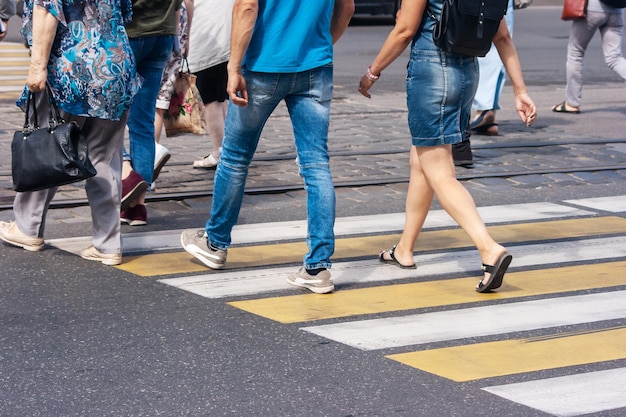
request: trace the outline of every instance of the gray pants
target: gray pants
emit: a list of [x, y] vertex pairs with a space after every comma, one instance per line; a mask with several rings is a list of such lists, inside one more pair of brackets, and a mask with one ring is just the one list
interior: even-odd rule
[[587, 11], [587, 18], [573, 21], [569, 37], [566, 71], [567, 77], [566, 100], [569, 105], [579, 107], [581, 102], [583, 83], [583, 62], [585, 51], [590, 41], [598, 28], [601, 33], [603, 54], [607, 65], [626, 81], [626, 60], [622, 55], [622, 40], [624, 24], [623, 13], [608, 13], [593, 11]]
[[[122, 152], [127, 112], [119, 122], [94, 118], [80, 117], [61, 112], [65, 121], [76, 121], [87, 141], [89, 156], [97, 172], [96, 176], [85, 181], [85, 189], [91, 210], [94, 246], [102, 253], [121, 253], [121, 237], [120, 214]], [[57, 191], [58, 186], [40, 191], [17, 193], [13, 206], [16, 224], [20, 231], [31, 237], [44, 237], [45, 222], [49, 205]], [[40, 126], [47, 126], [48, 108], [47, 100], [40, 100], [45, 96], [39, 92], [37, 103]]]

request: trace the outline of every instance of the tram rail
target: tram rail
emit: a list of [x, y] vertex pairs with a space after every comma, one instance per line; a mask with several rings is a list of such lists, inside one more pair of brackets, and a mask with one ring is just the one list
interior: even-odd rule
[[[617, 163], [588, 166], [555, 166], [554, 168], [526, 169], [499, 171], [468, 169], [458, 172], [457, 178], [462, 181], [491, 178], [507, 178], [532, 175], [543, 175], [626, 170], [626, 163]], [[471, 145], [475, 152], [483, 150], [498, 150], [503, 152], [528, 148], [543, 148], [579, 145], [626, 144], [626, 138], [622, 139], [595, 139], [587, 140], [583, 139], [572, 141], [554, 140], [490, 143]], [[382, 186], [408, 182], [408, 175], [387, 175], [363, 179], [341, 180], [334, 179], [335, 188], [354, 188], [372, 186]], [[213, 192], [212, 187], [206, 190], [185, 192], [163, 192], [149, 193], [146, 202], [171, 201], [179, 201], [212, 196]], [[245, 193], [249, 195], [272, 194], [278, 194], [303, 190], [302, 183], [286, 183], [275, 185], [246, 187]], [[389, 149], [377, 151], [340, 151], [330, 152], [331, 158], [342, 158], [366, 156], [401, 154], [406, 153], [407, 149]], [[67, 208], [84, 206], [88, 205], [86, 198], [69, 199], [55, 199], [51, 204], [50, 208]], [[258, 156], [252, 162], [266, 165], [270, 163], [291, 160], [295, 160], [296, 154], [280, 154], [282, 155]], [[0, 182], [11, 183], [11, 172], [0, 172]], [[12, 209], [12, 204], [5, 199], [0, 204], [0, 211]], [[167, 164], [171, 168], [191, 165], [190, 161]]]

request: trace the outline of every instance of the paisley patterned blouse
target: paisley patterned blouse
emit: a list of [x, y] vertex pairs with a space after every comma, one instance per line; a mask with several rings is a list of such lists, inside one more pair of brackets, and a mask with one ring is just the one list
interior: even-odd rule
[[[141, 85], [141, 78], [136, 72], [135, 62], [124, 25], [130, 22], [132, 15], [132, 0], [25, 0], [22, 34], [28, 44], [32, 45], [32, 11], [34, 5], [43, 7], [59, 21], [48, 64], [48, 81], [57, 103], [62, 110], [73, 115], [112, 120], [118, 120], [130, 106], [133, 97]], [[27, 95], [27, 87], [16, 104], [24, 109]]]

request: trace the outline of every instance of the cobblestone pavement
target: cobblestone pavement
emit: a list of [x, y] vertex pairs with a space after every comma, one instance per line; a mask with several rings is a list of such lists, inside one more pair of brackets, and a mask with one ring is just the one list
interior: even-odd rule
[[[536, 126], [526, 129], [512, 109], [512, 92], [506, 87], [502, 101], [506, 107], [498, 113], [500, 136], [472, 136], [475, 159], [474, 169], [457, 168], [457, 172], [479, 204], [494, 201], [494, 195], [505, 199], [507, 203], [529, 201], [529, 191], [547, 193], [533, 198], [547, 200], [551, 192], [567, 190], [573, 195], [580, 186], [592, 187], [591, 194], [610, 195], [621, 193], [626, 175], [626, 106], [623, 102], [625, 88], [623, 83], [585, 85], [585, 107], [581, 115], [564, 115], [551, 112], [549, 108], [563, 97], [563, 86], [530, 86], [529, 91], [540, 111]], [[372, 99], [368, 100], [356, 93], [355, 86], [336, 84], [332, 110], [329, 144], [333, 174], [338, 192], [338, 214], [342, 215], [403, 210], [408, 172], [408, 157], [409, 141], [404, 94], [373, 91]], [[291, 127], [286, 109], [279, 107], [266, 126], [248, 176], [246, 203], [262, 218], [280, 220], [281, 213], [304, 203], [301, 179], [297, 172]], [[172, 152], [172, 157], [161, 173], [154, 192], [150, 194], [150, 216], [166, 216], [173, 211], [197, 211], [207, 214], [210, 197], [190, 198], [194, 194], [211, 194], [214, 171], [192, 169], [191, 161], [210, 153], [210, 142], [207, 136], [182, 135], [170, 138], [163, 137], [162, 142]], [[14, 97], [4, 92], [0, 98], [0, 219], [11, 218], [10, 207], [14, 194], [11, 181], [10, 142], [14, 131], [23, 125], [23, 113], [14, 106]], [[62, 187], [54, 201], [56, 205], [84, 199], [84, 187], [79, 183]], [[88, 221], [88, 208], [66, 208], [50, 217], [63, 222]], [[276, 187], [286, 187], [292, 199], [277, 200], [272, 194], [259, 193]], [[186, 196], [171, 200], [171, 194]], [[517, 145], [534, 145], [530, 147], [508, 147]]]

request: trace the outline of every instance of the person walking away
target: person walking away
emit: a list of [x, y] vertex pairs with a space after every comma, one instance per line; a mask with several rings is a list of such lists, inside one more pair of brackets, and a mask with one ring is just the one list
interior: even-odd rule
[[[413, 256], [414, 246], [435, 196], [446, 211], [461, 227], [477, 247], [483, 266], [484, 275], [475, 290], [483, 293], [499, 287], [512, 258], [505, 248], [493, 240], [479, 215], [471, 195], [456, 178], [455, 168], [452, 156], [452, 146], [465, 138], [471, 112], [471, 107], [478, 81], [478, 65], [475, 57], [444, 52], [434, 44], [432, 33], [436, 16], [440, 16], [444, 0], [404, 0], [395, 25], [375, 59], [360, 80], [359, 91], [367, 98], [371, 97], [369, 91], [384, 69], [394, 61], [410, 43], [411, 49], [406, 80], [408, 120], [412, 144], [410, 151], [410, 179], [406, 201], [405, 224], [399, 243], [390, 249], [379, 253], [379, 261], [403, 268], [416, 268]], [[523, 122], [530, 126], [536, 118], [536, 107], [526, 91], [519, 60], [511, 37], [503, 18], [493, 41], [506, 68], [513, 85], [515, 97], [515, 107]], [[425, 13], [427, 6], [433, 13]]]
[[354, 11], [354, 0], [322, 0], [302, 2], [287, 2], [279, 0], [236, 0], [234, 4], [231, 38], [231, 53], [228, 65], [228, 91], [230, 102], [225, 123], [223, 150], [216, 170], [211, 213], [204, 230], [186, 230], [181, 235], [181, 243], [184, 249], [212, 269], [224, 268], [231, 239], [231, 231], [237, 221], [242, 202], [247, 173], [264, 125], [278, 104], [284, 100], [289, 112], [293, 128], [299, 173], [303, 178], [307, 195], [308, 251], [303, 260], [303, 266], [288, 278], [288, 284], [308, 289], [316, 293], [328, 293], [335, 289], [329, 270], [334, 249], [335, 192], [330, 172], [328, 149], [328, 132], [333, 83], [332, 78], [332, 46], [344, 32]]
[[[479, 80], [477, 90], [472, 105], [472, 109], [476, 111], [469, 128], [473, 134], [477, 134], [493, 136], [498, 134], [498, 126], [496, 122], [496, 111], [500, 109], [500, 98], [506, 79], [506, 74], [504, 66], [496, 48], [492, 44], [492, 47], [486, 56], [477, 58], [479, 66]], [[513, 0], [509, 0], [507, 11], [505, 17], [505, 22], [510, 33], [513, 37], [514, 12], [513, 5]]]
[[579, 114], [582, 101], [583, 79], [583, 60], [587, 48], [596, 31], [600, 31], [604, 58], [607, 66], [617, 73], [622, 79], [626, 81], [626, 60], [622, 54], [622, 40], [624, 28], [624, 9], [626, 5], [626, 0], [588, 0], [586, 17], [583, 19], [573, 20], [570, 31], [567, 52], [565, 101], [553, 106], [551, 111], [562, 113]]
[[[24, 90], [17, 104], [25, 110], [28, 91], [37, 93], [37, 114], [48, 115], [48, 99], [44, 92], [48, 83], [64, 121], [77, 123], [86, 139], [90, 158], [97, 171], [97, 175], [85, 181], [85, 189], [92, 216], [92, 244], [80, 252], [81, 257], [108, 265], [116, 265], [122, 263], [121, 232], [119, 218], [120, 206], [122, 153], [127, 114], [133, 98], [140, 86], [140, 77], [137, 77], [133, 55], [125, 29], [131, 18], [131, 0], [87, 0], [80, 2], [69, 0], [31, 0], [25, 2], [22, 34], [31, 48], [31, 60]], [[13, 205], [14, 222], [0, 222], [0, 238], [9, 244], [30, 251], [44, 250], [44, 228], [49, 205], [59, 187], [37, 191], [16, 193]]]
[[227, 65], [230, 54], [230, 41], [233, 6], [234, 0], [198, 0], [196, 11], [200, 20], [205, 23], [193, 27], [190, 34], [192, 45], [188, 59], [190, 70], [197, 76], [196, 84], [200, 92], [205, 108], [204, 112], [205, 128], [211, 141], [212, 151], [207, 155], [193, 162], [193, 168], [213, 169], [217, 166], [224, 135], [224, 126], [228, 105], [227, 80], [228, 76]]
[[147, 210], [145, 204], [146, 191], [153, 179], [155, 154], [154, 127], [157, 97], [164, 68], [169, 60], [176, 36], [177, 23], [176, 19], [182, 0], [132, 0], [133, 19], [127, 29], [137, 66], [137, 71], [144, 78], [142, 87], [133, 101], [128, 118], [129, 140], [129, 152], [124, 151], [122, 208], [119, 219], [141, 225], [147, 224]]
[[[470, 124], [471, 134], [493, 136], [498, 134], [498, 126], [496, 120], [496, 111], [500, 109], [500, 97], [506, 81], [506, 71], [494, 44], [485, 56], [477, 58], [479, 67], [479, 80], [477, 90], [471, 107], [476, 112]], [[473, 153], [471, 147], [471, 135], [468, 135], [467, 139], [453, 146], [453, 157], [455, 165], [469, 168], [473, 167]], [[511, 36], [513, 36], [513, 25], [514, 21], [513, 0], [509, 0], [505, 20]]]
[[[189, 50], [189, 30], [193, 18], [194, 8], [194, 0], [184, 0], [178, 12], [177, 40], [174, 42], [174, 46], [169, 60], [163, 72], [160, 85], [159, 91], [157, 95], [154, 128], [155, 132], [155, 155], [154, 166], [151, 189], [155, 191], [156, 181], [162, 169], [171, 156], [169, 150], [159, 142], [163, 131], [165, 112], [170, 108], [170, 102], [178, 74], [181, 68], [183, 57], [187, 57]], [[128, 219], [121, 218], [121, 222], [133, 225], [140, 225]]]

